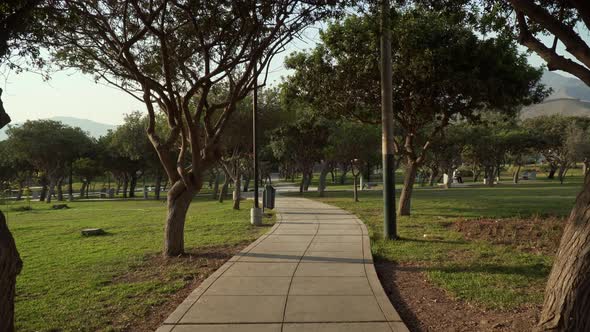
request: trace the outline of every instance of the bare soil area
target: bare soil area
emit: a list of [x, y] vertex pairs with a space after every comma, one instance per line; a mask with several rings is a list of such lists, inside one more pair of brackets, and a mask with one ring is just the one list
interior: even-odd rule
[[536, 322], [541, 308], [537, 306], [524, 307], [511, 311], [486, 310], [462, 301], [454, 299], [444, 291], [429, 282], [419, 266], [408, 264], [398, 264], [391, 262], [378, 262], [376, 266], [379, 277], [384, 288], [394, 306], [410, 330], [414, 332], [439, 331], [530, 331]]
[[466, 240], [483, 240], [493, 244], [508, 245], [515, 247], [525, 252], [552, 255], [556, 253], [563, 230], [565, 219], [554, 217], [537, 217], [528, 219], [513, 218], [505, 219], [482, 219], [460, 220], [449, 225], [451, 228], [461, 233]]
[[160, 304], [152, 307], [144, 317], [136, 317], [130, 320], [126, 319], [123, 327], [119, 324], [113, 324], [123, 331], [143, 332], [156, 330], [161, 324], [191, 292], [201, 284], [205, 279], [246, 246], [247, 244], [232, 246], [220, 246], [210, 247], [193, 252], [189, 252], [185, 255], [169, 259], [165, 259], [160, 255], [147, 256], [143, 264], [136, 267], [124, 275], [115, 278], [112, 282], [136, 282], [144, 280], [152, 280], [156, 278], [169, 278], [173, 275], [177, 278], [177, 273], [182, 273], [182, 279], [186, 282], [183, 288], [171, 295]]

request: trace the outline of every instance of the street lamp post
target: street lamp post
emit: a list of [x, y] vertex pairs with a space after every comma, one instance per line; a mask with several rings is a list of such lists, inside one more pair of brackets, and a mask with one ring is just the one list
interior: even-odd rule
[[[252, 113], [253, 123], [252, 121], [253, 137], [253, 146], [252, 150], [253, 154], [254, 182], [254, 206], [251, 210], [251, 224], [256, 225], [262, 225], [262, 214], [261, 210], [259, 206], [259, 173], [258, 164], [257, 141], [257, 105], [258, 101], [257, 90], [257, 76], [255, 79], [253, 92]], [[253, 70], [256, 72], [256, 69]]]
[[382, 148], [383, 168], [382, 172], [383, 180], [384, 214], [384, 239], [397, 239], [395, 203], [395, 184], [394, 161], [393, 122], [392, 81], [391, 39], [390, 22], [389, 18], [390, 4], [390, 0], [382, 0], [381, 7], [381, 86], [382, 108]]

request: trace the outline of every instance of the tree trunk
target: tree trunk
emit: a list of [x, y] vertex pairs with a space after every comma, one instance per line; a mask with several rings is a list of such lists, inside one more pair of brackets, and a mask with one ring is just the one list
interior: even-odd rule
[[518, 184], [519, 180], [519, 176], [521, 168], [521, 165], [518, 165], [516, 170], [514, 171], [513, 176], [513, 183]]
[[64, 200], [64, 194], [62, 186], [63, 186], [63, 178], [62, 178], [57, 181], [57, 200], [61, 202], [62, 201]]
[[156, 176], [155, 187], [154, 192], [155, 200], [160, 200], [161, 196], [161, 188], [162, 178], [163, 176], [160, 171], [158, 171]]
[[86, 193], [87, 184], [85, 180], [83, 183], [82, 181], [82, 185], [80, 189], [80, 197], [82, 200], [85, 196], [85, 191]]
[[243, 189], [244, 192], [248, 192], [249, 191], [250, 177], [251, 176], [246, 176], [244, 180], [244, 184]]
[[590, 301], [587, 301], [590, 297], [590, 179], [587, 178], [583, 190], [577, 197], [575, 205], [567, 221], [547, 284], [545, 292], [544, 303], [538, 327], [540, 331], [590, 331]]
[[321, 163], [321, 171], [320, 171], [318, 187], [317, 189], [320, 197], [324, 197], [325, 196], [326, 182], [327, 175], [329, 171], [329, 163], [325, 161]]
[[434, 168], [430, 170], [432, 171], [431, 172], [429, 180], [429, 184], [430, 186], [434, 186], [436, 178], [437, 177], [439, 172], [438, 168]]
[[22, 181], [18, 181], [18, 189], [16, 197], [16, 201], [20, 201], [22, 199], [23, 191], [23, 183]]
[[218, 172], [215, 176], [214, 184], [212, 194], [212, 199], [218, 199], [219, 191], [220, 175]]
[[358, 174], [356, 175], [353, 174], [353, 194], [354, 202], [359, 202], [358, 195]]
[[[89, 193], [91, 190], [91, 182], [92, 181], [88, 180], [86, 186], [86, 190], [85, 192], [87, 200], [89, 197]], [[92, 191], [94, 191], [93, 189]]]
[[479, 178], [480, 174], [481, 176], [481, 171], [479, 168], [478, 170], [474, 170], [473, 173], [473, 181], [474, 183], [478, 182]]
[[236, 178], [233, 192], [233, 209], [238, 210], [240, 209], [241, 189], [241, 175], [238, 170], [238, 173]]
[[560, 182], [560, 184], [562, 184], [564, 183], [566, 172], [567, 174], [568, 166], [566, 165], [561, 165], [559, 168], [558, 178]]
[[[443, 181], [443, 185], [445, 189], [448, 189], [452, 187], [453, 179], [453, 170], [450, 168], [446, 168], [445, 170], [444, 168]], [[447, 176], [446, 181], [444, 179], [444, 175], [446, 175]]]
[[558, 166], [553, 164], [550, 164], [550, 170], [548, 175], [548, 179], [554, 179], [555, 174], [558, 168]]
[[125, 173], [123, 180], [123, 189], [122, 187], [123, 193], [123, 198], [127, 198], [128, 197], [127, 192], [129, 184], [129, 180], [127, 175]]
[[49, 181], [49, 190], [46, 199], [46, 203], [48, 203], [48, 204], [52, 202], [52, 196], [54, 195], [55, 191], [56, 182], [52, 177]]
[[587, 158], [585, 158], [583, 162], [582, 169], [582, 175], [585, 176], [589, 173], [590, 169], [590, 160]]
[[309, 171], [306, 178], [304, 185], [304, 191], [307, 192], [311, 183], [313, 176], [313, 171]]
[[495, 172], [494, 167], [486, 167], [486, 181], [488, 186], [493, 187], [494, 185], [494, 178]]
[[41, 202], [45, 201], [47, 194], [48, 188], [46, 183], [42, 183], [42, 186], [39, 198], [40, 203]]
[[135, 172], [131, 175], [131, 179], [129, 189], [129, 196], [130, 198], [134, 198], [135, 197], [135, 193], [138, 177], [137, 179], [137, 175]]
[[168, 212], [166, 220], [164, 247], [164, 256], [173, 257], [184, 254], [184, 226], [187, 212], [196, 190], [192, 188], [187, 188], [182, 181], [178, 181], [173, 184], [168, 193], [167, 198], [167, 202]]
[[73, 201], [73, 175], [71, 163], [70, 164], [70, 169], [68, 177], [68, 197], [69, 201]]
[[10, 332], [14, 331], [14, 305], [16, 278], [22, 268], [22, 262], [16, 247], [14, 239], [8, 228], [5, 217], [0, 210], [0, 331]]
[[305, 182], [306, 173], [304, 171], [302, 174], [301, 182], [300, 180], [299, 193], [302, 194], [303, 194]]
[[229, 177], [226, 173], [224, 181], [222, 188], [219, 194], [218, 201], [221, 203], [223, 203], [225, 196], [227, 193], [229, 182]]
[[403, 216], [409, 216], [411, 212], [411, 198], [418, 168], [418, 165], [413, 161], [408, 161], [408, 163], [405, 174], [404, 179], [404, 185], [401, 192], [399, 204], [398, 215]]

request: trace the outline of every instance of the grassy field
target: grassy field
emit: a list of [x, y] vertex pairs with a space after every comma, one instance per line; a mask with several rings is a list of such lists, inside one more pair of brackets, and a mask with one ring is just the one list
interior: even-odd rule
[[[13, 233], [25, 266], [17, 282], [16, 316], [18, 331], [105, 331], [126, 329], [130, 323], [146, 316], [150, 309], [165, 302], [175, 293], [196, 277], [195, 264], [184, 264], [182, 260], [167, 264], [158, 258], [163, 244], [163, 222], [165, 214], [165, 203], [153, 201], [134, 201], [80, 202], [67, 203], [72, 208], [65, 210], [50, 210], [48, 204], [32, 202], [33, 211], [15, 212], [16, 205], [4, 205], [0, 206], [7, 216], [9, 226]], [[239, 246], [250, 242], [266, 231], [267, 227], [255, 228], [249, 225], [249, 214], [250, 202], [242, 202], [242, 211], [231, 210], [231, 199], [222, 204], [206, 199], [197, 199], [191, 205], [186, 222], [185, 243], [187, 250], [194, 255], [189, 260], [204, 260], [199, 264], [207, 266], [207, 258], [199, 257], [199, 253], [207, 251], [234, 250]], [[82, 237], [79, 230], [90, 227], [101, 227], [108, 233], [104, 237]], [[133, 271], [145, 270], [139, 275]]]
[[365, 191], [360, 194], [361, 202], [353, 203], [351, 192], [327, 192], [327, 197], [319, 199], [316, 193], [306, 193], [305, 197], [316, 199], [341, 207], [358, 215], [368, 226], [371, 232], [373, 253], [378, 260], [385, 260], [418, 267], [433, 283], [449, 292], [454, 297], [489, 308], [500, 309], [510, 309], [527, 304], [539, 304], [542, 300], [544, 285], [552, 263], [552, 255], [526, 252], [509, 245], [500, 245], [481, 240], [469, 241], [449, 226], [455, 221], [465, 219], [490, 218], [503, 218], [514, 217], [527, 218], [533, 216], [565, 216], [570, 213], [576, 194], [581, 190], [581, 177], [568, 177], [568, 183], [561, 185], [556, 181], [542, 181], [517, 184], [503, 184], [493, 187], [477, 186], [462, 188], [441, 189], [428, 187], [415, 190], [412, 206], [412, 216], [400, 218], [398, 228], [401, 241], [383, 241], [382, 236], [382, 195], [380, 191]]

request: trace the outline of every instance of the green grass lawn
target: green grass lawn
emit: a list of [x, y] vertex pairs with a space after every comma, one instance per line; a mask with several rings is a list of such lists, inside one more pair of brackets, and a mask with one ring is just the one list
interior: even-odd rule
[[541, 302], [547, 276], [551, 267], [552, 259], [549, 255], [526, 253], [513, 246], [492, 244], [485, 241], [469, 241], [448, 226], [459, 219], [521, 217], [550, 215], [565, 216], [569, 214], [577, 194], [581, 188], [581, 177], [568, 177], [568, 183], [561, 185], [557, 182], [540, 181], [535, 183], [503, 184], [493, 187], [478, 186], [463, 188], [440, 189], [436, 188], [416, 188], [412, 204], [412, 216], [398, 219], [399, 241], [384, 241], [382, 235], [382, 194], [378, 191], [365, 191], [360, 194], [361, 202], [353, 203], [351, 192], [326, 192], [327, 197], [321, 199], [313, 192], [306, 193], [305, 197], [316, 199], [341, 207], [358, 215], [369, 227], [372, 240], [372, 250], [377, 260], [395, 261], [401, 264], [416, 266], [423, 271], [432, 282], [449, 292], [453, 296], [489, 308], [510, 309], [527, 304], [537, 304]]
[[[67, 210], [50, 210], [48, 204], [32, 202], [33, 211], [17, 212], [13, 210], [17, 205], [0, 205], [6, 215], [24, 263], [24, 268], [17, 281], [16, 318], [18, 331], [104, 331], [124, 329], [127, 323], [145, 316], [152, 306], [161, 304], [190, 281], [195, 273], [191, 266], [179, 263], [167, 265], [158, 272], [136, 280], [123, 277], [135, 269], [142, 267], [152, 269], [145, 263], [162, 250], [165, 209], [165, 203], [153, 201], [134, 201], [88, 202], [67, 202], [71, 208]], [[249, 209], [252, 202], [244, 201], [240, 211], [231, 210], [231, 199], [222, 204], [211, 200], [201, 198], [194, 201], [188, 213], [185, 235], [185, 247], [198, 258], [198, 253], [211, 248], [241, 245], [252, 241], [266, 231], [267, 227], [255, 228], [249, 224]], [[97, 237], [81, 237], [80, 229], [98, 226], [106, 231], [108, 235]]]

